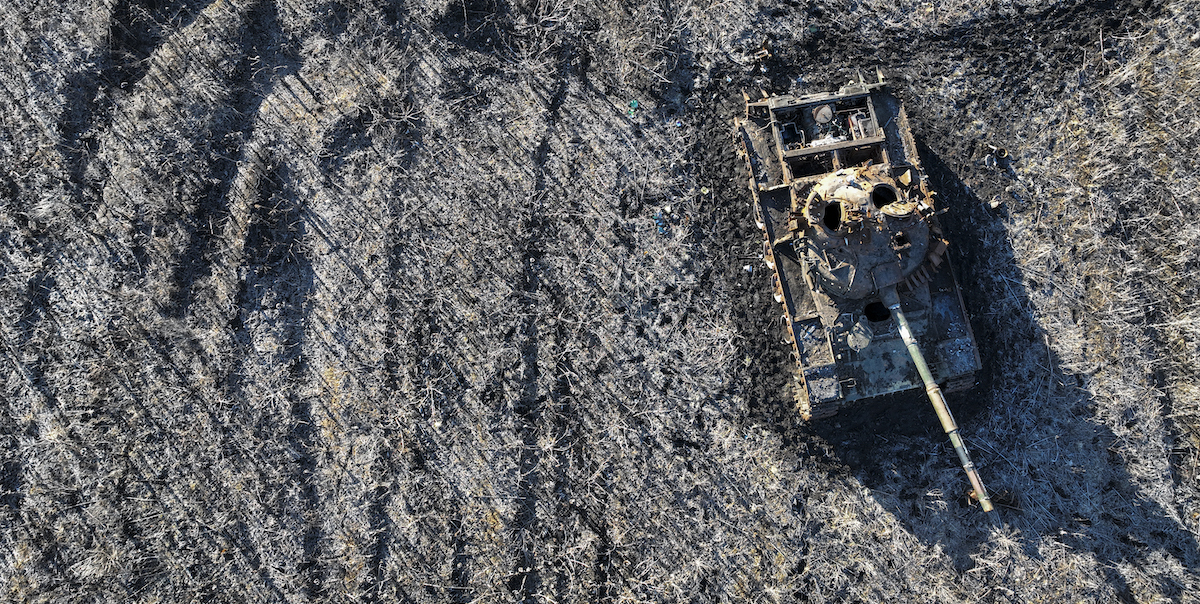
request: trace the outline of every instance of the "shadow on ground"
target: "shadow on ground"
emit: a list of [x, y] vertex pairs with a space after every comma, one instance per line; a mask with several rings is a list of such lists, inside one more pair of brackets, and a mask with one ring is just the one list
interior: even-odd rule
[[[1094, 555], [1108, 582], [1123, 601], [1134, 602], [1133, 591], [1118, 567], [1151, 568], [1163, 554], [1192, 571], [1200, 567], [1197, 542], [1171, 511], [1142, 493], [1117, 450], [1117, 436], [1095, 417], [1096, 403], [1084, 387], [1087, 377], [1066, 371], [1049, 346], [1046, 332], [1036, 319], [1009, 241], [986, 232], [998, 229], [1004, 208], [990, 209], [927, 147], [923, 159], [931, 181], [949, 210], [942, 218], [956, 252], [953, 258], [984, 362], [976, 388], [947, 397], [999, 511], [987, 516], [966, 497], [970, 487], [928, 401], [919, 392], [879, 401], [808, 426], [778, 427], [810, 451], [822, 452], [831, 472], [853, 476], [916, 537], [931, 545], [940, 545], [960, 573], [971, 569], [994, 520], [1017, 530], [1026, 556], [1042, 558], [1058, 544]], [[1172, 598], [1182, 597], [1188, 587], [1158, 574], [1159, 592]], [[999, 312], [993, 300], [1002, 296], [1011, 312]]]

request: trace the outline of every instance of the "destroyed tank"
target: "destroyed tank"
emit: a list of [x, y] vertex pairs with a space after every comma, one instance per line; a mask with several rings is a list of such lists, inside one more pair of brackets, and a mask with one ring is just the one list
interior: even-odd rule
[[864, 400], [924, 387], [972, 482], [974, 496], [987, 511], [992, 507], [959, 435], [942, 393], [972, 388], [981, 360], [947, 253], [949, 243], [939, 223], [937, 196], [927, 183], [903, 107], [878, 72], [876, 83], [860, 78], [836, 92], [801, 96], [763, 94], [755, 100], [745, 94], [745, 114], [735, 122], [735, 132], [746, 167], [756, 221], [765, 236], [763, 259], [773, 273], [774, 298], [782, 305], [785, 335], [796, 359], [796, 412], [805, 420], [829, 417]]

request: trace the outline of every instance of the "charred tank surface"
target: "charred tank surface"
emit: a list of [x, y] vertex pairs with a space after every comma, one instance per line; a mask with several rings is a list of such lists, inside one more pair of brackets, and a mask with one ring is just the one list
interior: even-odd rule
[[946, 251], [949, 245], [938, 222], [935, 194], [928, 186], [903, 109], [879, 75], [877, 83], [867, 84], [862, 78], [830, 95], [746, 97], [746, 115], [735, 123], [746, 165], [758, 224], [765, 236], [763, 258], [774, 271], [775, 299], [783, 305], [783, 317], [797, 363], [796, 395], [798, 412], [805, 420], [832, 415], [851, 402], [923, 387], [972, 485], [971, 495], [985, 512], [994, 510], [942, 392], [969, 388], [980, 365], [979, 355]]
[[830, 416], [854, 401], [920, 388], [924, 385], [884, 294], [894, 289], [912, 335], [926, 356], [933, 380], [949, 393], [971, 387], [980, 364], [978, 351], [946, 253], [949, 244], [939, 224], [936, 197], [927, 184], [903, 108], [879, 76], [877, 83], [855, 82], [833, 93], [802, 96], [770, 96], [746, 101], [746, 114], [737, 120], [735, 133], [746, 165], [758, 224], [765, 236], [763, 258], [774, 271], [774, 287], [797, 363], [796, 395], [798, 412], [805, 420]]

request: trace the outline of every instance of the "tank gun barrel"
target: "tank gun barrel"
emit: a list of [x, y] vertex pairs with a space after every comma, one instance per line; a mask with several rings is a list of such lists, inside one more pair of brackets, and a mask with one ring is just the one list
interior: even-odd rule
[[950, 411], [944, 396], [936, 382], [910, 329], [906, 318], [902, 311], [898, 294], [893, 286], [885, 289], [881, 292], [883, 300], [895, 318], [901, 335], [924, 383], [926, 391], [944, 430], [949, 437], [972, 486], [976, 498], [985, 512], [991, 512], [993, 507], [987, 492], [958, 432], [958, 427]]

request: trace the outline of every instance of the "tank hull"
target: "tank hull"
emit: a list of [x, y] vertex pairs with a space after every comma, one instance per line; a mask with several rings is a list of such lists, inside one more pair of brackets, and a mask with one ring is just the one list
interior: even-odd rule
[[[746, 101], [746, 114], [735, 122], [735, 136], [747, 173], [755, 219], [764, 236], [763, 258], [769, 268], [796, 363], [795, 394], [798, 412], [805, 420], [831, 416], [855, 402], [923, 387], [922, 381], [878, 292], [890, 286], [896, 289], [913, 334], [927, 355], [933, 377], [947, 393], [970, 388], [981, 365], [978, 351], [940, 227], [935, 193], [929, 189], [903, 107], [881, 79], [878, 83], [857, 83], [832, 93], [796, 97], [784, 95]], [[861, 203], [867, 214], [864, 224], [842, 224], [862, 217], [831, 202], [871, 186], [892, 196], [893, 205]], [[885, 226], [902, 219], [891, 215], [913, 207], [905, 233], [919, 233], [925, 239], [896, 243], [904, 236], [886, 231]], [[898, 241], [879, 243], [888, 234]]]

